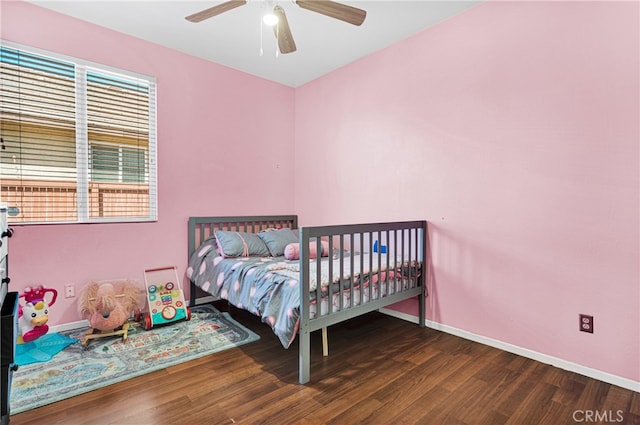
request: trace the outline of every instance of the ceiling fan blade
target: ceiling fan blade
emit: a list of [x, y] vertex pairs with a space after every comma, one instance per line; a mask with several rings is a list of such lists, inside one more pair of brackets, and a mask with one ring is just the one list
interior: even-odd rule
[[364, 21], [366, 17], [366, 11], [348, 5], [327, 0], [296, 0], [296, 4], [302, 8], [325, 15], [355, 25], [360, 26]]
[[235, 8], [246, 4], [248, 2], [245, 0], [230, 0], [212, 7], [193, 14], [184, 18], [191, 22], [197, 23]]
[[296, 46], [294, 41], [292, 35], [284, 10], [281, 6], [274, 6], [274, 13], [278, 18], [278, 23], [274, 27], [274, 33], [277, 40], [280, 53], [284, 54], [291, 53], [296, 51]]

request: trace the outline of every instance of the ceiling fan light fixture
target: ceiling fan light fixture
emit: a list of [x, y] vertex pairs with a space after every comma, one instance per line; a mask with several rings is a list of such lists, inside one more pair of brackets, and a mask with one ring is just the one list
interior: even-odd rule
[[266, 14], [265, 14], [262, 19], [264, 24], [270, 26], [274, 27], [273, 26], [277, 25], [278, 21], [278, 18], [274, 13], [270, 12]]
[[[365, 10], [334, 1], [330, 0], [289, 0], [295, 2], [299, 7], [336, 19], [358, 26], [364, 22], [367, 14]], [[273, 12], [269, 12], [262, 16], [263, 24], [272, 27], [278, 46], [278, 51], [284, 54], [291, 53], [296, 51], [296, 47], [285, 12], [282, 6], [276, 4], [273, 8]], [[219, 4], [188, 16], [185, 18], [191, 22], [199, 22], [246, 4], [250, 0], [227, 0]], [[263, 0], [265, 3], [265, 8], [269, 8], [278, 0]], [[261, 47], [262, 45], [262, 24], [261, 26]]]

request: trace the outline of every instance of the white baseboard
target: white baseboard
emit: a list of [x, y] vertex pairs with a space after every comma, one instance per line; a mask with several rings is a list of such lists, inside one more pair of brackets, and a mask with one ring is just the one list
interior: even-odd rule
[[[430, 328], [450, 334], [499, 349], [557, 367], [561, 369], [573, 372], [608, 383], [636, 392], [640, 392], [640, 382], [594, 369], [569, 361], [504, 342], [472, 333], [464, 330], [432, 321], [426, 320], [424, 325]], [[384, 308], [379, 312], [417, 324], [419, 323], [419, 317]]]
[[53, 333], [81, 328], [90, 326], [88, 320], [82, 320], [80, 321], [67, 323], [53, 326], [50, 327], [49, 331]]

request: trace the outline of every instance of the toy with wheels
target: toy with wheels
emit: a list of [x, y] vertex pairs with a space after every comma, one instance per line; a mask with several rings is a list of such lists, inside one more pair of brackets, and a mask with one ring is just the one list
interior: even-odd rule
[[148, 301], [149, 313], [144, 315], [142, 322], [145, 330], [150, 330], [153, 326], [171, 323], [181, 320], [190, 320], [191, 316], [191, 311], [186, 305], [183, 292], [180, 285], [176, 267], [167, 267], [163, 268], [149, 269], [144, 271], [146, 290], [146, 296]]

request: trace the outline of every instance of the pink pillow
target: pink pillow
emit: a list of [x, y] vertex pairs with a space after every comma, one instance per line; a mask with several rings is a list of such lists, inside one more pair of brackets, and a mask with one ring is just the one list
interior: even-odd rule
[[[285, 248], [284, 253], [285, 259], [290, 260], [299, 260], [300, 256], [300, 243], [289, 243]], [[317, 244], [314, 242], [310, 242], [309, 247], [310, 259], [315, 259], [317, 256]], [[329, 250], [328, 241], [321, 241], [322, 257], [327, 257], [329, 254]]]

